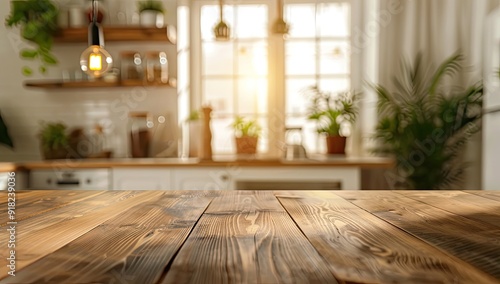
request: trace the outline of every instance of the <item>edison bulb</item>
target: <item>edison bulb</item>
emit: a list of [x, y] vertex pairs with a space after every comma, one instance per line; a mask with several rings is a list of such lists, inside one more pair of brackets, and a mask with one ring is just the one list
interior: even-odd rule
[[113, 62], [111, 55], [102, 47], [97, 45], [93, 45], [85, 49], [82, 54], [80, 58], [80, 63], [82, 71], [86, 72], [89, 76], [93, 77], [98, 78], [100, 77], [111, 69]]

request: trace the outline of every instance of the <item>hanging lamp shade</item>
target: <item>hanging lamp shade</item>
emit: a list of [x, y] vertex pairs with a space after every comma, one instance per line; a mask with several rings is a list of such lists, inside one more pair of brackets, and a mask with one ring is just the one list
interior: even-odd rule
[[217, 41], [228, 41], [230, 38], [230, 27], [224, 22], [223, 17], [223, 0], [219, 0], [220, 16], [220, 20], [213, 29], [215, 37]]
[[81, 69], [85, 72], [90, 76], [94, 78], [98, 78], [100, 77], [110, 70], [113, 64], [113, 60], [111, 56], [108, 51], [104, 49], [104, 38], [102, 30], [100, 26], [97, 21], [97, 4], [96, 0], [92, 0], [92, 20], [89, 26], [88, 33], [88, 41], [89, 47], [84, 50], [81, 55], [80, 60]]

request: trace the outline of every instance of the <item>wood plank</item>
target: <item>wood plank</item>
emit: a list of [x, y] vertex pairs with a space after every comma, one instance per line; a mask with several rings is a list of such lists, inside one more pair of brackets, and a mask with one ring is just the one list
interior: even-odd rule
[[236, 156], [229, 156], [224, 158], [207, 161], [201, 161], [196, 158], [182, 158], [178, 159], [174, 158], [147, 158], [143, 159], [133, 158], [91, 159], [86, 159], [75, 161], [70, 161], [70, 165], [67, 160], [53, 160], [17, 163], [17, 166], [21, 166], [27, 170], [46, 169], [64, 169], [70, 167], [75, 169], [82, 168], [105, 168], [118, 167], [122, 168], [131, 167], [180, 167], [184, 168], [203, 167], [223, 167], [227, 168], [242, 167], [267, 167], [290, 168], [301, 166], [305, 166], [314, 168], [318, 167], [341, 167], [350, 168], [354, 167], [367, 168], [390, 168], [393, 163], [393, 159], [383, 158], [334, 158], [323, 160], [308, 160], [286, 161], [279, 159], [262, 158], [258, 157], [254, 159], [240, 159]]
[[492, 200], [500, 201], [500, 190], [494, 190], [496, 191], [491, 190], [487, 191], [481, 190], [476, 190], [472, 191], [466, 190], [464, 192], [481, 196], [486, 198]]
[[24, 82], [25, 87], [30, 87], [50, 89], [72, 89], [101, 88], [133, 87], [167, 87], [172, 88], [176, 87], [176, 79], [172, 79], [165, 83], [152, 83], [140, 81], [126, 81], [108, 82], [100, 80], [94, 81], [72, 81], [50, 80], [29, 80]]
[[[127, 210], [137, 204], [160, 196], [162, 192], [154, 191], [107, 191], [102, 194], [34, 217], [18, 222], [16, 230], [16, 255], [17, 259], [16, 268], [19, 270], [62, 247], [76, 239], [107, 220]], [[7, 267], [3, 265], [0, 269], [0, 277], [5, 277], [7, 272]], [[0, 247], [7, 247], [8, 240], [5, 237], [0, 240]], [[0, 257], [4, 260], [7, 256], [7, 250], [0, 250]]]
[[[491, 276], [457, 258], [445, 253], [438, 249], [406, 233], [331, 192], [276, 192], [278, 199], [311, 242], [325, 259], [332, 265], [336, 276], [342, 280], [360, 283], [495, 283], [495, 279]], [[364, 196], [365, 191], [356, 193]], [[340, 190], [338, 194], [344, 193]]]
[[258, 192], [232, 191], [215, 198], [174, 260], [162, 283], [337, 283], [329, 267], [300, 231], [278, 202], [271, 192]]
[[177, 192], [164, 192], [161, 197], [138, 204], [125, 212], [105, 222], [69, 244], [20, 271], [15, 278], [9, 279], [13, 283], [42, 282], [67, 283], [156, 283], [163, 273], [165, 268], [187, 237], [193, 227], [212, 199], [202, 195], [195, 197], [189, 193]]
[[[500, 237], [500, 228], [487, 223], [475, 220], [443, 210], [404, 196], [404, 194], [413, 195], [406, 191], [402, 193], [384, 191], [367, 193], [353, 198], [352, 194], [336, 193], [341, 196], [350, 196], [351, 202], [399, 228], [445, 251], [450, 253], [490, 274], [500, 280]], [[437, 199], [441, 196], [455, 196], [451, 192], [420, 193], [423, 196], [434, 195]], [[449, 197], [449, 203], [453, 204], [453, 198]]]
[[[101, 191], [76, 190], [72, 191], [52, 190], [36, 190], [32, 191], [16, 192], [16, 200], [15, 221], [19, 222], [28, 218], [48, 212], [56, 209], [65, 206], [102, 194]], [[6, 210], [2, 210], [0, 214], [0, 228], [7, 226], [8, 215]], [[8, 206], [5, 204], [0, 204], [1, 207]]]
[[458, 215], [480, 222], [485, 222], [500, 229], [500, 201], [492, 200], [481, 196], [459, 191], [436, 191], [418, 190], [416, 191], [394, 191], [394, 192], [406, 197], [419, 201]]
[[[103, 32], [106, 42], [119, 41], [126, 41], [167, 42], [174, 45], [176, 42], [176, 30], [174, 26], [169, 26], [161, 28], [155, 28], [133, 27], [131, 26], [123, 27], [103, 26]], [[79, 42], [83, 42], [87, 43], [88, 39], [88, 27], [83, 27], [81, 28], [76, 28], [60, 29], [54, 38], [55, 42], [64, 42], [68, 43]]]

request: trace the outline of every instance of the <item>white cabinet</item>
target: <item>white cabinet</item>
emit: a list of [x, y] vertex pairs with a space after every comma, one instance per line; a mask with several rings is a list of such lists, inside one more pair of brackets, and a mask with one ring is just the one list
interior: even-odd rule
[[9, 173], [7, 172], [0, 172], [0, 190], [6, 190], [8, 186], [7, 187], [8, 183]]
[[231, 173], [228, 169], [222, 168], [201, 167], [199, 168], [177, 168], [172, 171], [172, 176], [173, 180], [172, 189], [179, 190], [227, 190], [231, 189]]
[[167, 190], [172, 189], [171, 184], [171, 170], [168, 168], [147, 168], [141, 167], [139, 168], [114, 168], [112, 171], [113, 189], [120, 190]]
[[109, 169], [73, 169], [55, 170], [50, 169], [48, 170], [31, 170], [29, 177], [29, 189], [83, 189], [106, 190], [110, 189]]
[[357, 167], [302, 167], [246, 167], [236, 171], [230, 176], [231, 188], [236, 189], [273, 189], [277, 190], [298, 189], [306, 190], [337, 189], [357, 190], [360, 189], [361, 170]]
[[197, 166], [147, 167], [140, 166], [136, 167], [118, 167], [110, 169], [42, 170], [32, 170], [30, 174], [30, 189], [55, 189], [59, 188], [74, 189], [101, 189], [124, 190], [270, 190], [327, 190], [340, 189], [355, 190], [360, 189], [361, 171], [359, 167], [293, 166], [258, 167], [243, 167], [239, 166], [217, 167]]

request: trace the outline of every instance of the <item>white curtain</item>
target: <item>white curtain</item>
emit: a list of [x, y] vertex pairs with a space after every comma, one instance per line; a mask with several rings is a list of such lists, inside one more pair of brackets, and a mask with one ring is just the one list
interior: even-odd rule
[[[380, 0], [380, 17], [387, 21], [386, 25], [380, 29], [379, 48], [379, 59], [378, 66], [379, 82], [385, 86], [391, 86], [391, 77], [399, 73], [399, 65], [402, 58], [413, 60], [418, 52], [424, 52], [436, 66], [446, 58], [459, 50], [465, 57], [465, 66], [472, 66], [458, 80], [455, 84], [468, 84], [476, 82], [482, 78], [482, 61], [484, 20], [488, 14], [500, 5], [500, 0]], [[480, 134], [470, 141], [465, 159], [471, 163], [467, 173], [464, 189], [479, 189], [481, 185], [481, 147]]]

